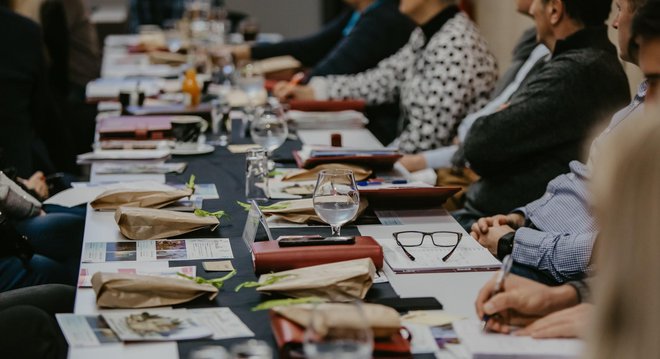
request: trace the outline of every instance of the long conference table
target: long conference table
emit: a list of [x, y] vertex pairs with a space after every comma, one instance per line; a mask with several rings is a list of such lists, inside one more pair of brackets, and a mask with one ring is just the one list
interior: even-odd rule
[[[188, 162], [185, 172], [179, 175], [97, 175], [92, 164], [90, 182], [125, 181], [145, 180], [172, 183], [185, 183], [193, 173], [196, 177], [196, 183], [212, 183], [216, 185], [220, 199], [204, 200], [203, 209], [210, 211], [225, 210], [229, 215], [229, 219], [221, 218], [220, 225], [213, 233], [206, 230], [193, 233], [185, 238], [229, 238], [234, 257], [231, 261], [238, 274], [227, 282], [213, 302], [204, 297], [176, 307], [189, 308], [212, 307], [229, 307], [255, 334], [255, 338], [265, 341], [273, 347], [273, 353], [277, 353], [267, 311], [253, 312], [251, 308], [269, 298], [254, 291], [234, 292], [233, 288], [243, 282], [257, 279], [253, 272], [252, 257], [241, 237], [246, 220], [247, 214], [235, 201], [245, 201], [245, 154], [232, 154], [226, 147], [217, 147], [211, 154], [192, 156], [173, 156], [171, 162]], [[492, 272], [477, 272], [473, 271], [417, 274], [412, 273], [396, 274], [385, 264], [383, 270], [390, 283], [375, 284], [370, 291], [367, 298], [401, 297], [435, 297], [441, 302], [448, 313], [475, 319], [474, 300], [479, 289], [492, 276]], [[227, 348], [247, 338], [219, 340], [200, 340], [181, 342], [106, 344], [95, 347], [78, 347], [69, 349], [69, 359], [135, 358], [186, 359], [192, 350], [203, 345], [220, 345]], [[402, 218], [399, 225], [369, 225], [345, 226], [341, 232], [350, 235], [364, 235], [376, 238], [392, 238], [392, 232], [407, 230], [438, 231], [436, 230], [463, 231], [464, 240], [472, 240], [445, 210], [429, 213], [424, 211]], [[127, 241], [119, 231], [112, 212], [97, 212], [88, 207], [84, 237], [84, 243], [99, 242], [118, 242]], [[286, 142], [275, 154], [275, 158], [290, 158], [292, 149], [299, 148], [302, 144], [315, 145], [330, 145], [330, 130], [299, 130], [297, 134], [298, 140]], [[383, 146], [367, 129], [332, 130], [341, 133], [344, 145], [374, 149]], [[77, 291], [74, 313], [82, 315], [94, 315], [104, 312], [97, 307], [93, 289], [79, 287]], [[206, 273], [202, 267], [202, 260], [182, 261], [138, 262], [131, 265], [138, 267], [197, 266], [197, 275], [208, 278], [220, 277], [223, 273]], [[330, 234], [329, 227], [299, 227], [283, 228], [279, 226], [273, 229], [273, 237], [288, 234]], [[103, 270], [116, 268], [122, 261], [97, 264], [81, 263], [81, 269]]]
[[[252, 270], [252, 258], [241, 237], [246, 219], [246, 212], [236, 205], [236, 201], [244, 201], [244, 169], [245, 155], [233, 154], [223, 147], [217, 147], [212, 154], [189, 157], [174, 157], [173, 162], [186, 161], [188, 166], [184, 174], [163, 176], [145, 175], [130, 175], [131, 180], [149, 179], [178, 183], [184, 183], [191, 174], [195, 175], [198, 183], [216, 183], [220, 199], [214, 200], [204, 200], [204, 209], [209, 211], [224, 210], [229, 212], [231, 219], [222, 219], [219, 228], [212, 233], [201, 231], [191, 237], [214, 237], [229, 238], [234, 256], [232, 263], [239, 273], [227, 282], [216, 299], [210, 303], [207, 299], [199, 299], [181, 307], [199, 307], [222, 306], [231, 308], [255, 334], [256, 338], [274, 345], [266, 311], [253, 313], [250, 308], [268, 298], [249, 291], [234, 293], [233, 288], [241, 282], [257, 279]], [[452, 272], [448, 273], [396, 274], [385, 264], [383, 271], [389, 280], [389, 285], [373, 285], [377, 296], [424, 297], [432, 296], [438, 299], [449, 313], [471, 318], [475, 317], [474, 300], [479, 289], [493, 274], [489, 272]], [[69, 358], [134, 358], [185, 359], [194, 347], [211, 344], [228, 346], [246, 340], [246, 338], [215, 341], [115, 344], [106, 344], [98, 347], [70, 348]], [[342, 232], [372, 236], [376, 238], [391, 237], [392, 232], [404, 230], [440, 230], [463, 231], [456, 221], [445, 211], [440, 214], [427, 217], [409, 217], [400, 225], [369, 225], [347, 226]], [[84, 242], [114, 242], [127, 241], [120, 233], [113, 217], [114, 212], [97, 212], [88, 207]], [[95, 292], [90, 288], [78, 288], [74, 310], [75, 314], [91, 315], [103, 312], [95, 305]], [[340, 130], [345, 143], [359, 144], [365, 147], [382, 146], [367, 129]], [[329, 144], [330, 138], [328, 131], [307, 130], [298, 132], [301, 142], [308, 144]], [[273, 228], [273, 235], [329, 232], [329, 227], [313, 227], [305, 228]], [[219, 277], [218, 273], [205, 273], [199, 261], [170, 261], [169, 266], [197, 265], [197, 275], [209, 278]], [[92, 175], [92, 181], [101, 182], [109, 179], [99, 175]], [[290, 151], [292, 145], [287, 143], [281, 151]], [[87, 268], [91, 264], [81, 262], [81, 268]], [[112, 180], [121, 180], [122, 176], [113, 175]], [[151, 266], [155, 264], [146, 262], [137, 265]], [[116, 264], [104, 263], [110, 268]], [[387, 293], [393, 289], [394, 293]]]

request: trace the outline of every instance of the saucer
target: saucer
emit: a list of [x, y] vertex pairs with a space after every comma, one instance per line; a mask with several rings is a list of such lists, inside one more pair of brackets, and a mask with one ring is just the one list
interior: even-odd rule
[[214, 152], [215, 148], [214, 146], [205, 143], [201, 143], [196, 148], [186, 147], [178, 147], [180, 148], [175, 147], [170, 151], [172, 155], [197, 155], [206, 154]]

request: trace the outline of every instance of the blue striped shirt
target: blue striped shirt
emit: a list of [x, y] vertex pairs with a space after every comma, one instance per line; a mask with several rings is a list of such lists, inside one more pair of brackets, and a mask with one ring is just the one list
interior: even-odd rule
[[514, 261], [537, 269], [547, 273], [560, 282], [581, 278], [587, 273], [594, 242], [597, 235], [597, 228], [591, 215], [588, 187], [590, 176], [590, 166], [603, 140], [616, 128], [632, 115], [641, 110], [646, 93], [647, 85], [644, 81], [639, 87], [637, 94], [630, 105], [615, 114], [612, 120], [604, 132], [600, 134], [592, 144], [590, 151], [589, 166], [575, 160], [569, 163], [570, 172], [559, 176], [549, 182], [545, 194], [537, 200], [515, 210], [523, 214], [530, 225], [516, 230], [513, 252]]

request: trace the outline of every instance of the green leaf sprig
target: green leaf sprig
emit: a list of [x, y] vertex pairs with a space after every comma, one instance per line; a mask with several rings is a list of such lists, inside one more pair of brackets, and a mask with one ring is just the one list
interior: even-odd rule
[[186, 183], [186, 187], [194, 191], [195, 189], [195, 178], [196, 178], [194, 174], [191, 174], [191, 175], [188, 182]]
[[237, 272], [235, 269], [223, 277], [212, 279], [207, 279], [200, 277], [193, 277], [186, 275], [182, 273], [178, 273], [176, 274], [182, 277], [191, 280], [199, 284], [209, 284], [219, 289], [223, 286], [225, 281], [231, 278], [237, 274]]
[[209, 217], [211, 216], [216, 217], [219, 219], [225, 216], [228, 216], [226, 212], [222, 210], [221, 210], [214, 212], [210, 212], [205, 210], [199, 209], [195, 209], [193, 213], [197, 216], [202, 217]]
[[[259, 206], [259, 207], [262, 211], [265, 210], [276, 210], [285, 209], [289, 207], [289, 202], [280, 202], [280, 203], [264, 206]], [[236, 203], [247, 211], [249, 211], [251, 207], [251, 205], [250, 204], [239, 201]]]
[[243, 288], [255, 288], [267, 285], [275, 284], [285, 278], [295, 276], [291, 274], [286, 274], [284, 275], [271, 275], [266, 279], [263, 282], [251, 281], [244, 282], [240, 284], [235, 288], [235, 292], [239, 291]]
[[285, 173], [285, 172], [278, 170], [273, 170], [269, 172], [269, 177], [273, 178], [279, 175], [284, 175]]
[[253, 311], [258, 311], [271, 309], [275, 307], [286, 306], [301, 304], [305, 304], [322, 303], [328, 301], [324, 299], [319, 297], [302, 297], [304, 298], [283, 299], [279, 299], [271, 300], [263, 302], [256, 306], [250, 309]]

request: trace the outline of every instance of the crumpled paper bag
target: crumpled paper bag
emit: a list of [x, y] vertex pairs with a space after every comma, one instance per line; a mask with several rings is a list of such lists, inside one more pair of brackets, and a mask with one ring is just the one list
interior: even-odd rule
[[90, 204], [95, 210], [114, 210], [120, 206], [131, 207], [154, 208], [161, 208], [178, 201], [183, 198], [191, 196], [195, 190], [187, 188], [185, 189], [173, 190], [169, 191], [136, 189], [135, 190], [125, 189], [114, 189], [106, 191], [95, 198]]
[[316, 180], [320, 171], [329, 169], [352, 170], [354, 175], [355, 181], [360, 181], [365, 180], [372, 174], [372, 170], [367, 168], [351, 164], [333, 163], [322, 164], [308, 170], [302, 170], [290, 172], [282, 178], [282, 181], [305, 181]]
[[[307, 199], [291, 200], [280, 201], [261, 209], [265, 216], [270, 216], [275, 215], [289, 222], [303, 224], [313, 222], [326, 224], [316, 213], [313, 206], [313, 201], [312, 197]], [[356, 216], [349, 223], [356, 219], [365, 211], [368, 206], [368, 202], [366, 198], [360, 198], [360, 202]], [[280, 206], [286, 206], [286, 208], [276, 208]]]
[[160, 239], [172, 237], [204, 228], [209, 228], [212, 232], [219, 224], [218, 218], [211, 216], [202, 217], [191, 213], [186, 213], [157, 209], [130, 207], [118, 207], [115, 213], [115, 220], [119, 227], [121, 233], [127, 238], [137, 240], [141, 240]]
[[[315, 310], [321, 313], [323, 319], [315, 323], [316, 329], [320, 334], [326, 332], [330, 329], [341, 328], [363, 328], [365, 319], [373, 331], [375, 338], [387, 338], [400, 331], [401, 325], [400, 317], [397, 311], [393, 308], [377, 304], [362, 303], [358, 304], [340, 303], [322, 303], [317, 305], [309, 304], [305, 304], [288, 306], [276, 307], [271, 310], [303, 327], [307, 327], [310, 323], [312, 314]], [[364, 318], [353, 315], [354, 311], [345, 309], [353, 305], [360, 305], [364, 314]]]
[[190, 301], [208, 293], [209, 300], [213, 300], [218, 294], [218, 289], [210, 284], [199, 284], [190, 280], [165, 277], [119, 273], [109, 273], [97, 272], [92, 277], [91, 282], [96, 295], [97, 306], [107, 308], [143, 308], [174, 305]]
[[312, 297], [324, 298], [333, 301], [352, 301], [356, 299], [363, 299], [372, 285], [376, 270], [374, 263], [370, 258], [361, 258], [363, 259], [352, 260], [308, 267], [268, 274], [260, 276], [259, 282], [263, 283], [274, 277], [281, 277], [275, 283], [260, 286], [256, 289], [260, 292], [277, 293], [297, 298]]

